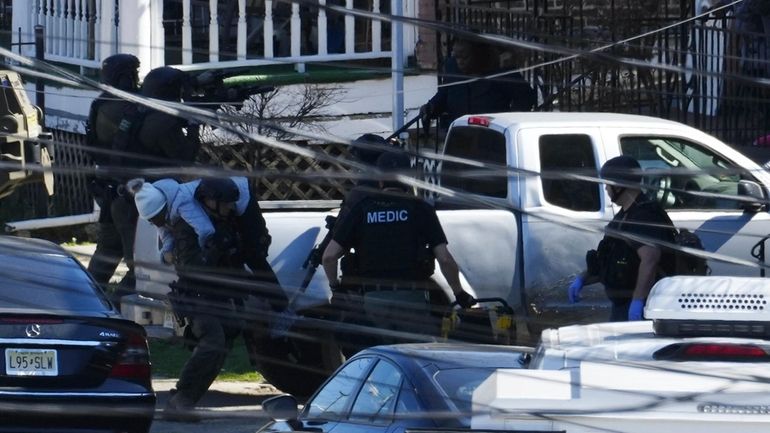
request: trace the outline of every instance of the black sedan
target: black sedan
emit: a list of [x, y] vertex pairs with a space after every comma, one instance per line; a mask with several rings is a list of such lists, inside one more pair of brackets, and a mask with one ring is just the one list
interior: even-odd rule
[[77, 260], [57, 245], [47, 241], [0, 236], [0, 380], [0, 430], [31, 431], [147, 432], [151, 425], [156, 398], [152, 388], [148, 346], [144, 329], [133, 322], [123, 319], [91, 277]]
[[531, 349], [519, 347], [444, 343], [379, 346], [363, 350], [343, 364], [315, 393], [300, 412], [295, 397], [288, 395], [277, 396], [263, 402], [263, 408], [273, 420], [259, 430], [260, 433], [276, 432], [307, 431], [345, 433], [399, 433], [408, 429], [469, 428], [473, 391], [498, 368], [522, 368]]

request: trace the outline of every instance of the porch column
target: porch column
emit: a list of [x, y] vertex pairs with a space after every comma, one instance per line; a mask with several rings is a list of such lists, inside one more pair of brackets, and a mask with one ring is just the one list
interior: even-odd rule
[[[393, 131], [396, 131], [404, 125], [404, 89], [403, 84], [404, 78], [403, 74], [404, 60], [404, 50], [403, 23], [397, 20], [393, 20], [391, 26], [391, 49], [392, 55], [391, 60], [393, 91], [392, 122]], [[391, 14], [395, 17], [403, 16], [403, 0], [391, 0]]]
[[165, 34], [163, 26], [163, 1], [151, 1], [152, 5], [150, 11], [151, 18], [150, 37], [150, 61], [149, 70], [159, 67], [165, 66]]
[[[119, 1], [118, 53], [134, 54], [140, 61], [139, 75], [143, 76], [153, 68], [153, 34], [157, 25], [153, 24], [156, 19], [162, 25], [162, 4], [158, 1], [154, 8], [151, 0], [136, 0], [132, 1]], [[161, 10], [161, 16], [153, 16], [153, 12], [157, 9]]]
[[99, 62], [113, 54], [117, 53], [118, 48], [117, 43], [118, 34], [115, 21], [115, 0], [104, 0], [95, 2], [97, 9], [96, 14], [94, 38], [95, 48], [94, 60]]
[[[31, 42], [35, 39], [31, 31], [34, 27], [36, 23], [35, 19], [35, 15], [40, 7], [39, 2], [32, 2], [31, 8], [27, 0], [13, 0], [13, 7], [11, 33], [11, 39], [12, 43], [18, 43], [21, 36], [21, 42]], [[19, 48], [23, 56], [34, 56], [34, 46], [31, 45], [16, 46], [12, 51], [19, 53]], [[19, 28], [21, 28], [23, 33], [19, 35]]]

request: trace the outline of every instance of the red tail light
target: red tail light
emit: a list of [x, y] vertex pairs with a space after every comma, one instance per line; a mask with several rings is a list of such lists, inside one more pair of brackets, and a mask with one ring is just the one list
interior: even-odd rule
[[491, 121], [492, 120], [488, 117], [482, 116], [472, 116], [468, 118], [468, 125], [473, 125], [487, 127], [490, 125]]
[[112, 369], [110, 377], [133, 379], [149, 385], [151, 382], [151, 367], [149, 355], [149, 350], [146, 338], [142, 335], [138, 334], [130, 334], [123, 350], [119, 355]]
[[757, 345], [747, 344], [719, 343], [680, 343], [667, 346], [657, 351], [653, 356], [654, 359], [662, 360], [685, 361], [720, 361], [743, 362], [770, 362], [770, 356], [765, 348]]
[[700, 357], [698, 356], [707, 357], [764, 357], [768, 355], [763, 349], [757, 346], [751, 345], [723, 344], [691, 344], [686, 347], [684, 351], [684, 356]]

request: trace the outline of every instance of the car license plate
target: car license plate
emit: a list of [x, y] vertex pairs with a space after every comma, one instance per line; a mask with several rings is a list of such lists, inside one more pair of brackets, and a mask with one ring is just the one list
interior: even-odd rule
[[54, 376], [58, 375], [58, 368], [57, 351], [50, 349], [10, 349], [5, 349], [5, 356], [6, 374], [10, 376]]

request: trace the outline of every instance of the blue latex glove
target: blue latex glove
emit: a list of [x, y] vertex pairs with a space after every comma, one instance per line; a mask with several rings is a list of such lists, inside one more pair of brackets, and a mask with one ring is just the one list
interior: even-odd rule
[[628, 319], [630, 321], [636, 321], [643, 320], [643, 313], [645, 302], [645, 300], [633, 299], [629, 306]]
[[570, 303], [576, 303], [580, 301], [580, 293], [583, 287], [584, 283], [584, 279], [582, 275], [578, 275], [571, 284], [568, 289], [568, 297]]

